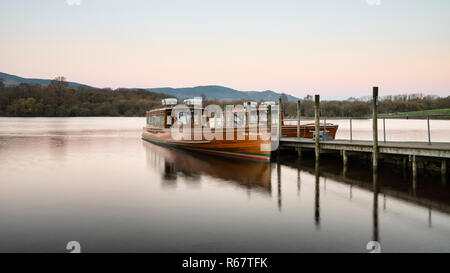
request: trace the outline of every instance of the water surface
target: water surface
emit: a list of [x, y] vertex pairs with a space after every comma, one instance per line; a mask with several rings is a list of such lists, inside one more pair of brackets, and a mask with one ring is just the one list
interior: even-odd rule
[[157, 146], [140, 140], [140, 131], [145, 122], [145, 118], [0, 118], [0, 252], [68, 252], [65, 248], [68, 241], [79, 241], [83, 252], [367, 252], [366, 243], [372, 240], [379, 240], [384, 252], [450, 252], [450, 192], [447, 179], [442, 180], [440, 175], [422, 174], [414, 186], [410, 174], [384, 167], [375, 179], [369, 169], [355, 161], [343, 174], [341, 163], [332, 159], [324, 160], [318, 169], [308, 157], [300, 161], [293, 155], [283, 155], [279, 162], [263, 163], [228, 159]]

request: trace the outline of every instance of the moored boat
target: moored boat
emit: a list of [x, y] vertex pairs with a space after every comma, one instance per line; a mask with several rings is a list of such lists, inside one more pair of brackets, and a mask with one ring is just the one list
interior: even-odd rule
[[[168, 145], [191, 150], [232, 157], [236, 157], [253, 160], [264, 161], [270, 161], [270, 131], [267, 126], [252, 125], [247, 122], [243, 124], [238, 120], [233, 119], [236, 128], [227, 128], [224, 123], [227, 119], [212, 118], [204, 115], [204, 110], [198, 100], [185, 100], [184, 103], [188, 112], [184, 111], [178, 112], [174, 109], [177, 103], [176, 99], [164, 99], [162, 108], [155, 109], [147, 112], [147, 120], [146, 125], [143, 129], [142, 138], [147, 141], [162, 145]], [[181, 139], [173, 134], [175, 125], [177, 130], [183, 127], [185, 131], [184, 138]], [[214, 138], [208, 137], [205, 132], [215, 136]], [[238, 116], [235, 112], [234, 119]]]
[[[272, 102], [262, 102], [258, 110], [256, 102], [245, 102], [246, 106], [234, 107], [232, 112], [223, 114], [219, 108], [221, 114], [217, 116], [203, 108], [201, 98], [185, 100], [182, 112], [178, 107], [176, 98], [162, 99], [162, 107], [148, 111], [146, 125], [143, 129], [142, 138], [147, 141], [162, 145], [168, 145], [191, 150], [210, 153], [225, 156], [242, 158], [261, 161], [270, 161], [271, 151], [277, 148], [278, 142], [274, 140], [272, 132], [277, 136], [276, 121], [271, 121], [275, 115], [271, 111], [276, 104]], [[334, 139], [339, 125], [328, 123], [320, 125], [321, 139]], [[283, 115], [281, 115], [282, 124], [281, 137], [297, 137], [297, 125], [285, 124]], [[314, 138], [315, 130], [314, 123], [300, 125], [300, 138]], [[181, 139], [177, 130], [182, 128], [183, 132]], [[266, 109], [267, 113], [261, 113], [261, 109]], [[272, 142], [276, 143], [275, 148]]]
[[[336, 133], [338, 128], [338, 124], [326, 123], [320, 123], [320, 131], [322, 135], [325, 135], [330, 139], [335, 139]], [[301, 124], [300, 127], [300, 137], [303, 138], [314, 138], [315, 128], [315, 123], [310, 123], [306, 124]], [[284, 124], [283, 126], [282, 124], [282, 136], [285, 137], [297, 137], [297, 125], [288, 125]], [[323, 132], [326, 132], [326, 134], [323, 134]]]

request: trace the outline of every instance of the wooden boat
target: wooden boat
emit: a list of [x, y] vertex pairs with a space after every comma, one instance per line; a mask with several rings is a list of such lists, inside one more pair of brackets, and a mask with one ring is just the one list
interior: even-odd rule
[[[147, 141], [162, 145], [168, 145], [180, 148], [226, 156], [262, 161], [270, 161], [270, 150], [262, 147], [270, 147], [270, 131], [265, 128], [258, 128], [257, 126], [245, 125], [238, 128], [230, 129], [215, 128], [209, 121], [203, 122], [202, 113], [198, 113], [199, 109], [203, 112], [203, 109], [187, 103], [191, 112], [190, 138], [178, 140], [173, 137], [171, 133], [173, 124], [182, 121], [182, 116], [178, 117], [172, 118], [173, 105], [169, 107], [166, 103], [166, 107], [152, 110], [147, 113], [147, 124], [143, 129], [142, 138]], [[212, 134], [223, 137], [218, 137], [211, 140], [206, 139], [203, 133], [203, 128], [208, 128]]]
[[[253, 125], [245, 124], [233, 129], [225, 129], [210, 123], [210, 120], [204, 120], [203, 113], [203, 108], [198, 106], [194, 100], [184, 100], [190, 112], [190, 122], [184, 121], [185, 127], [189, 125], [190, 133], [189, 138], [179, 139], [172, 136], [172, 126], [176, 124], [183, 123], [184, 116], [172, 117], [173, 106], [177, 104], [177, 99], [165, 99], [163, 102], [163, 108], [155, 109], [147, 112], [147, 121], [146, 125], [143, 129], [142, 138], [147, 141], [163, 145], [168, 145], [191, 150], [205, 152], [225, 156], [242, 158], [261, 161], [270, 161], [270, 148], [271, 142], [270, 121], [264, 125], [258, 124]], [[338, 126], [333, 124], [328, 123], [320, 126], [321, 132], [326, 132], [326, 134], [321, 133], [321, 138], [334, 139]], [[314, 138], [315, 127], [313, 123], [300, 126], [300, 136], [304, 138]], [[297, 137], [297, 126], [285, 124], [282, 122], [282, 137]], [[208, 140], [204, 135], [202, 130], [206, 128], [217, 137]], [[242, 108], [234, 113], [236, 118], [238, 114], [245, 114], [245, 110]], [[256, 102], [249, 102], [248, 105], [255, 106]], [[284, 120], [283, 114], [281, 119]]]
[[[325, 132], [329, 139], [335, 139], [336, 133], [338, 128], [338, 124], [326, 123], [327, 124], [321, 123], [320, 125], [320, 129], [321, 133]], [[303, 138], [313, 138], [314, 136], [315, 128], [315, 124], [313, 123], [310, 123], [306, 124], [301, 124], [300, 129], [300, 137]], [[297, 137], [297, 125], [288, 125], [284, 124], [283, 126], [282, 124], [282, 136], [285, 137]]]

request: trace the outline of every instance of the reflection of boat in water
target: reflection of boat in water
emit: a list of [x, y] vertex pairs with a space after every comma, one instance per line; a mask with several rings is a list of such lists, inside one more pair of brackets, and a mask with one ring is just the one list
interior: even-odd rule
[[247, 188], [258, 189], [267, 192], [271, 192], [271, 185], [270, 164], [268, 163], [250, 161], [246, 160], [218, 157], [203, 153], [195, 153], [188, 150], [174, 149], [151, 144], [152, 143], [144, 142], [147, 154], [147, 160], [149, 164], [157, 168], [162, 174], [164, 181], [171, 183], [179, 176], [185, 177], [190, 181], [198, 181], [202, 175], [206, 175], [241, 185]]
[[[166, 145], [225, 156], [232, 157], [237, 157], [261, 161], [270, 161], [270, 132], [267, 125], [261, 126], [261, 121], [257, 122], [253, 125], [247, 117], [243, 108], [233, 113], [227, 118], [205, 116], [205, 110], [201, 106], [201, 102], [189, 100], [185, 100], [185, 110], [180, 111], [174, 107], [177, 103], [177, 99], [165, 99], [163, 102], [164, 107], [147, 112], [147, 123], [143, 130], [142, 139], [158, 144]], [[186, 129], [186, 134], [181, 137], [172, 134], [173, 130], [181, 128]], [[210, 138], [205, 135], [205, 129], [208, 131]], [[256, 119], [258, 119], [258, 114], [256, 114]], [[231, 124], [234, 126], [226, 126]]]

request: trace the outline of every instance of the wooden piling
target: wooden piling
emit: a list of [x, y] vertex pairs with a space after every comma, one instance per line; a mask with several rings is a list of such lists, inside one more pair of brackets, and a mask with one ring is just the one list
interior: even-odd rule
[[403, 170], [406, 170], [407, 168], [407, 162], [408, 158], [407, 157], [403, 157], [402, 160], [402, 166]]
[[278, 125], [279, 141], [282, 135], [282, 115], [283, 107], [281, 98], [279, 98], [278, 103], [278, 116], [279, 122], [278, 120]]
[[412, 188], [413, 196], [416, 196], [417, 182], [417, 159], [415, 155], [412, 155], [412, 171], [413, 175], [412, 180]]
[[281, 211], [282, 207], [282, 199], [281, 182], [281, 168], [279, 158], [277, 161], [277, 189], [278, 207], [279, 211]]
[[278, 103], [278, 124], [277, 122], [278, 128], [277, 133], [278, 139], [278, 143], [277, 156], [279, 159], [280, 155], [280, 142], [282, 135], [282, 103], [281, 98], [279, 98]]
[[300, 124], [301, 108], [301, 102], [302, 101], [298, 100], [297, 105], [297, 137], [300, 138]]
[[343, 163], [344, 167], [347, 167], [348, 165], [348, 158], [346, 150], [343, 150], [342, 153], [343, 159]]
[[316, 229], [320, 229], [320, 176], [319, 163], [317, 160], [315, 163], [315, 205], [314, 216]]
[[298, 158], [299, 159], [303, 158], [302, 157], [302, 151], [301, 147], [297, 147], [296, 150], [297, 150]]
[[373, 235], [372, 237], [373, 241], [379, 241], [379, 224], [378, 205], [378, 198], [379, 190], [378, 177], [378, 173], [377, 171], [373, 171]]
[[442, 159], [441, 168], [441, 179], [442, 185], [446, 186], [447, 178], [447, 166], [446, 159]]
[[447, 172], [447, 168], [446, 159], [442, 159], [441, 166], [441, 175], [445, 176]]
[[377, 116], [378, 96], [378, 87], [373, 87], [373, 171], [377, 171], [378, 169], [378, 127]]
[[348, 168], [348, 156], [346, 150], [342, 150], [343, 164], [343, 176], [346, 177]]
[[320, 151], [320, 119], [319, 115], [320, 103], [320, 95], [315, 95], [315, 104], [314, 108], [315, 116], [315, 157], [316, 161], [319, 161]]

